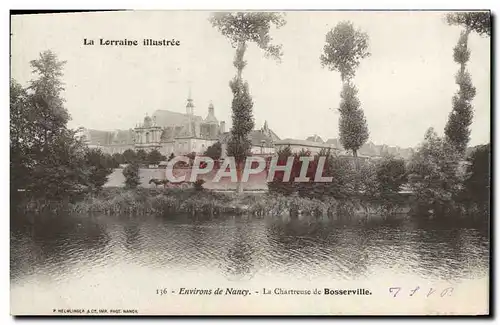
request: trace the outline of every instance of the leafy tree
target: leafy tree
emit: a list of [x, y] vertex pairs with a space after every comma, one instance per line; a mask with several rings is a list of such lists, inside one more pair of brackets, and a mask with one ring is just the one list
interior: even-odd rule
[[380, 184], [378, 180], [377, 170], [376, 165], [370, 160], [365, 160], [360, 164], [356, 159], [356, 162], [358, 165], [353, 176], [354, 182], [351, 186], [354, 190], [353, 194], [357, 194], [361, 193], [366, 197], [376, 197], [380, 195]]
[[467, 174], [467, 178], [464, 183], [467, 196], [471, 201], [481, 206], [488, 208], [490, 200], [491, 178], [491, 144], [477, 146], [468, 159]]
[[[342, 21], [326, 34], [326, 42], [320, 60], [323, 67], [327, 67], [331, 71], [338, 71], [341, 76], [341, 81], [343, 85], [341, 95], [339, 128], [340, 132], [340, 141], [346, 150], [352, 150], [354, 156], [357, 157], [357, 152], [362, 145], [366, 142], [369, 136], [367, 124], [357, 96], [358, 91], [352, 82], [356, 71], [362, 59], [371, 55], [368, 50], [369, 42], [368, 35], [364, 32], [355, 29], [353, 23], [346, 21]], [[359, 165], [357, 158], [355, 163]]]
[[127, 166], [122, 172], [125, 177], [125, 187], [128, 189], [135, 189], [140, 183], [139, 171], [139, 167], [138, 163], [134, 162], [127, 165]]
[[[283, 27], [286, 23], [283, 14], [271, 12], [219, 12], [212, 15], [209, 20], [213, 26], [217, 28], [231, 43], [233, 47], [242, 49], [246, 43], [254, 43], [265, 52], [265, 55], [279, 60], [282, 55], [282, 46], [271, 44], [272, 39], [270, 35], [270, 30], [272, 26], [279, 28]], [[241, 70], [245, 66], [240, 66]]]
[[231, 130], [231, 135], [227, 145], [227, 155], [234, 157], [236, 163], [238, 183], [237, 192], [242, 193], [242, 187], [241, 180], [243, 167], [246, 157], [251, 154], [251, 140], [249, 139], [249, 135], [254, 126], [253, 114], [252, 113], [253, 103], [248, 90], [248, 85], [239, 79], [235, 78], [231, 83], [231, 89], [233, 93], [232, 108], [233, 126]]
[[250, 154], [251, 144], [248, 136], [254, 127], [254, 123], [252, 111], [253, 106], [253, 102], [249, 92], [248, 84], [242, 80], [242, 73], [246, 63], [244, 56], [248, 43], [254, 43], [265, 52], [265, 55], [279, 60], [282, 55], [281, 46], [271, 44], [270, 30], [272, 26], [279, 28], [283, 26], [286, 22], [282, 14], [269, 12], [221, 12], [212, 14], [209, 20], [213, 27], [217, 28], [221, 34], [227, 38], [236, 50], [235, 58], [233, 64], [237, 70], [237, 74], [230, 83], [230, 87], [233, 94], [232, 109], [232, 118], [233, 126], [231, 130], [231, 137], [228, 143], [227, 154], [234, 157], [236, 162], [238, 182], [237, 192], [241, 193], [243, 189], [241, 182], [242, 172], [243, 167], [246, 157]]
[[341, 75], [342, 83], [353, 78], [361, 60], [371, 55], [368, 50], [369, 41], [368, 35], [364, 32], [355, 29], [353, 24], [347, 20], [339, 23], [331, 30], [326, 35], [326, 43], [323, 49], [323, 53], [320, 57], [321, 63], [323, 67], [327, 67], [331, 71], [338, 71]]
[[29, 121], [34, 129], [35, 133], [35, 137], [32, 141], [42, 150], [46, 149], [50, 145], [52, 138], [64, 133], [66, 129], [66, 125], [70, 118], [68, 113], [64, 106], [65, 101], [62, 96], [64, 89], [64, 85], [61, 79], [63, 75], [63, 67], [67, 61], [59, 61], [55, 53], [49, 50], [41, 53], [39, 59], [30, 61], [33, 74], [37, 75], [37, 78], [31, 80], [28, 88], [32, 109]]
[[116, 162], [114, 158], [111, 154], [107, 153], [103, 153], [105, 166], [110, 169], [117, 168], [119, 167], [117, 162]]
[[124, 158], [123, 154], [118, 153], [114, 153], [112, 156], [112, 160], [113, 158], [115, 168], [118, 168], [120, 164], [124, 164], [126, 162]]
[[137, 162], [142, 163], [146, 163], [148, 159], [148, 155], [146, 151], [142, 149], [138, 149], [140, 150], [137, 150], [136, 155]]
[[[288, 195], [292, 194], [294, 190], [293, 185], [293, 180], [291, 175], [290, 181], [285, 183], [284, 178], [285, 171], [277, 171], [274, 173], [274, 177], [268, 184], [268, 188], [271, 193], [278, 193], [284, 195]], [[276, 155], [277, 153], [277, 165], [282, 166], [286, 165], [289, 157], [293, 155], [293, 153], [290, 146], [286, 146], [277, 150]]]
[[475, 32], [481, 36], [491, 36], [491, 16], [490, 12], [485, 11], [479, 12], [456, 12], [450, 13], [446, 15], [446, 20], [449, 25], [457, 25], [463, 27], [467, 30]]
[[355, 183], [357, 180], [360, 173], [356, 171], [355, 165], [353, 164], [351, 159], [347, 157], [340, 157], [336, 155], [332, 155], [328, 165], [330, 171], [330, 176], [332, 176], [332, 182], [328, 184], [328, 190], [330, 194], [335, 197], [349, 197], [355, 194]]
[[339, 126], [340, 134], [340, 142], [345, 149], [352, 150], [354, 157], [357, 157], [357, 153], [359, 149], [369, 138], [369, 132], [363, 110], [360, 107], [360, 102], [356, 95], [358, 92], [357, 88], [350, 82], [344, 83], [341, 95], [341, 101], [339, 110], [341, 115], [340, 116]]
[[28, 135], [33, 131], [28, 119], [29, 110], [28, 95], [25, 89], [13, 79], [11, 79], [10, 86], [10, 178], [11, 196], [17, 195], [17, 190], [24, 188], [29, 181], [29, 176], [31, 172], [32, 168], [29, 157], [31, 148]]
[[439, 137], [438, 137], [433, 128], [429, 128], [425, 135], [424, 141], [410, 160], [408, 168], [408, 177], [410, 187], [416, 195], [419, 205], [425, 209], [434, 211], [436, 213], [445, 213], [455, 209], [454, 200], [457, 194], [461, 191], [462, 180], [458, 167], [459, 167], [458, 158], [459, 154], [453, 146]]
[[470, 57], [470, 51], [468, 48], [468, 39], [471, 32], [475, 32], [481, 35], [491, 36], [490, 14], [487, 12], [459, 12], [446, 15], [447, 22], [451, 25], [458, 25], [464, 27], [454, 51], [454, 61], [460, 65], [460, 69], [455, 77], [456, 82], [459, 87], [458, 92], [453, 96], [452, 103], [452, 108], [445, 129], [446, 140], [451, 143], [463, 157], [465, 154], [470, 137], [470, 127], [473, 117], [473, 108], [471, 103], [476, 94], [476, 90], [472, 83], [470, 74], [466, 69], [466, 65]]
[[112, 165], [110, 165], [111, 161], [109, 155], [104, 154], [100, 149], [87, 149], [85, 153], [85, 162], [89, 168], [88, 175], [88, 184], [92, 191], [98, 191], [104, 186], [108, 179], [109, 174], [111, 174], [112, 170]]
[[152, 164], [156, 165], [160, 163], [164, 158], [164, 157], [158, 150], [154, 149], [155, 150], [150, 151], [147, 159], [150, 164]]
[[41, 53], [39, 58], [30, 62], [36, 77], [30, 81], [29, 86], [25, 89], [14, 80], [11, 80], [10, 108], [11, 156], [11, 189], [15, 201], [18, 189], [25, 189], [29, 198], [51, 200], [64, 201], [74, 195], [84, 191], [97, 191], [104, 185], [113, 165], [112, 158], [109, 154], [103, 154], [100, 150], [89, 149], [81, 141], [76, 138], [76, 132], [67, 128], [67, 123], [70, 117], [65, 108], [62, 94], [64, 90], [62, 79], [64, 62], [58, 60], [56, 55], [49, 50]]
[[407, 181], [406, 168], [404, 159], [398, 159], [392, 156], [386, 156], [377, 164], [376, 175], [380, 194], [384, 194], [397, 193], [401, 190], [402, 185], [404, 185]]
[[85, 163], [85, 148], [84, 144], [75, 139], [75, 134], [71, 131], [67, 130], [56, 137], [52, 137], [50, 145], [44, 151], [45, 157], [36, 161], [31, 161], [32, 165], [30, 177], [30, 182], [26, 184], [26, 190], [30, 193], [32, 197], [38, 197], [50, 200], [62, 200], [77, 193], [82, 192], [88, 189], [90, 171]]
[[124, 151], [122, 155], [123, 155], [123, 158], [124, 162], [129, 164], [132, 163], [136, 162], [138, 159], [136, 154], [134, 150], [130, 149], [128, 149]]
[[24, 89], [15, 81], [11, 79], [11, 94], [10, 98], [11, 118], [10, 124], [11, 138], [11, 177], [16, 178], [10, 188], [15, 194], [19, 188], [24, 188], [31, 197], [37, 197], [62, 200], [82, 190], [87, 184], [88, 169], [84, 162], [84, 145], [75, 139], [75, 133], [68, 129], [66, 125], [70, 117], [65, 108], [62, 93], [64, 89], [62, 80], [64, 61], [59, 61], [54, 53], [50, 51], [44, 51], [37, 60], [32, 60], [30, 64], [36, 77], [30, 81], [28, 88]]
[[216, 161], [217, 160], [219, 160], [222, 154], [222, 150], [221, 143], [218, 141], [212, 145], [208, 147], [204, 154], [204, 155], [209, 157]]

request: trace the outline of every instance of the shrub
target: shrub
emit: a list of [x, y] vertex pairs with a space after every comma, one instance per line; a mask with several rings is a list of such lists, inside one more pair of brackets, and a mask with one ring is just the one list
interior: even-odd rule
[[108, 175], [111, 174], [113, 166], [110, 163], [109, 155], [105, 155], [100, 149], [87, 149], [85, 153], [85, 162], [89, 168], [88, 175], [88, 185], [92, 191], [99, 191], [104, 185], [108, 179]]
[[[274, 175], [273, 181], [268, 182], [268, 188], [270, 193], [285, 195], [290, 195], [294, 192], [292, 180], [292, 175], [289, 182], [283, 182], [284, 175], [284, 171], [277, 171]], [[280, 166], [286, 165], [288, 157], [292, 156], [293, 154], [290, 147], [289, 146], [282, 148], [277, 151], [277, 156], [278, 158], [277, 165]]]
[[489, 213], [491, 181], [490, 167], [491, 155], [491, 147], [489, 143], [488, 145], [477, 146], [468, 158], [468, 162], [466, 170], [466, 179], [464, 183], [464, 188], [461, 199], [468, 203], [469, 207], [474, 207], [484, 212]]
[[403, 185], [408, 181], [406, 173], [405, 162], [403, 159], [398, 159], [392, 156], [386, 156], [377, 164], [376, 171], [376, 178], [378, 185], [378, 192], [383, 195], [385, 194], [398, 193]]
[[149, 164], [156, 165], [160, 163], [165, 157], [156, 149], [154, 149], [147, 154], [147, 161]]
[[358, 170], [354, 169], [355, 175], [355, 182], [354, 187], [355, 191], [368, 197], [374, 197], [379, 196], [379, 184], [378, 180], [377, 167], [375, 163], [369, 160], [365, 161], [359, 161], [358, 157]]
[[127, 189], [131, 189], [138, 188], [136, 187], [140, 184], [139, 171], [139, 167], [137, 163], [131, 163], [123, 170], [123, 174], [125, 177], [125, 186]]
[[437, 135], [431, 127], [426, 133], [424, 141], [411, 159], [408, 167], [409, 181], [410, 188], [414, 191], [419, 206], [427, 210], [431, 209], [438, 213], [444, 213], [448, 212], [456, 207], [454, 198], [461, 191], [462, 179], [459, 173], [459, 155], [452, 145], [437, 136]]
[[204, 154], [204, 155], [209, 157], [216, 161], [220, 159], [222, 154], [222, 147], [220, 142], [218, 141], [212, 145], [208, 147]]
[[203, 184], [205, 183], [205, 180], [201, 179], [199, 179], [194, 182], [194, 189], [198, 191], [200, 191], [204, 190]]

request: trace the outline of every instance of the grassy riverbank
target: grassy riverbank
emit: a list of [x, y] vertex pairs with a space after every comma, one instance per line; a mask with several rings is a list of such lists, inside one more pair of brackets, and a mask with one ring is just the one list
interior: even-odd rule
[[248, 193], [238, 194], [230, 192], [197, 191], [193, 189], [143, 189], [128, 190], [121, 188], [106, 188], [96, 195], [86, 195], [72, 202], [52, 205], [48, 202], [28, 202], [23, 205], [26, 212], [54, 211], [52, 212], [65, 211], [75, 213], [131, 214], [139, 215], [144, 214], [169, 215], [174, 214], [186, 214], [212, 216], [229, 214], [236, 215], [245, 214], [259, 216], [326, 216], [330, 217], [345, 216], [357, 214], [385, 214], [397, 212], [405, 212], [402, 204], [390, 204], [350, 198], [339, 200], [333, 198], [313, 199], [295, 196], [287, 196], [265, 193]]

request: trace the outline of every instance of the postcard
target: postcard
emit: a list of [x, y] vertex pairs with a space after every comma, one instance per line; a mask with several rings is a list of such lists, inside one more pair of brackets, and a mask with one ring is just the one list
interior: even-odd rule
[[330, 316], [389, 315], [490, 315], [490, 203], [491, 27], [489, 11], [175, 11], [124, 11], [102, 11], [11, 14], [10, 145], [10, 302], [12, 315], [88, 316], [201, 315], [317, 315]]

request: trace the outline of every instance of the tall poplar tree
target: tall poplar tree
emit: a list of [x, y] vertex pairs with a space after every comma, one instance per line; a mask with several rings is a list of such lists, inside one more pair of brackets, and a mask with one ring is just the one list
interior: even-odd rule
[[[353, 151], [353, 156], [357, 158], [357, 153], [359, 149], [369, 138], [369, 133], [367, 123], [359, 100], [357, 96], [358, 91], [352, 80], [359, 65], [362, 60], [370, 55], [368, 50], [369, 42], [368, 36], [365, 32], [355, 29], [353, 24], [347, 20], [338, 24], [326, 34], [326, 42], [320, 60], [323, 67], [327, 67], [331, 71], [336, 71], [340, 73], [342, 86], [340, 109], [339, 107], [340, 117], [339, 124], [340, 142], [345, 149]], [[356, 164], [358, 167], [358, 161], [356, 158]]]
[[282, 55], [281, 45], [275, 45], [271, 44], [272, 39], [270, 35], [271, 26], [278, 28], [282, 27], [286, 23], [282, 14], [269, 12], [221, 12], [212, 14], [209, 20], [213, 27], [217, 28], [222, 35], [230, 40], [232, 47], [236, 49], [235, 57], [233, 64], [237, 70], [236, 76], [230, 82], [230, 87], [233, 94], [232, 107], [232, 123], [231, 136], [227, 148], [227, 155], [234, 157], [236, 162], [238, 183], [237, 192], [241, 193], [243, 189], [241, 181], [243, 167], [247, 156], [250, 154], [251, 146], [249, 135], [254, 127], [253, 110], [253, 102], [249, 90], [248, 83], [243, 80], [242, 73], [246, 65], [244, 58], [248, 43], [253, 43], [263, 50], [266, 56], [274, 58], [279, 61]]
[[473, 86], [470, 73], [466, 69], [466, 65], [470, 57], [470, 51], [468, 48], [468, 39], [471, 32], [475, 32], [482, 36], [491, 36], [490, 16], [489, 12], [460, 12], [456, 13], [451, 13], [446, 16], [447, 23], [451, 25], [458, 25], [464, 27], [457, 44], [454, 49], [453, 55], [454, 61], [461, 66], [455, 77], [456, 82], [459, 88], [452, 100], [452, 108], [445, 129], [446, 140], [463, 156], [465, 154], [470, 137], [470, 127], [473, 117], [473, 110], [472, 101], [476, 94], [476, 88]]

